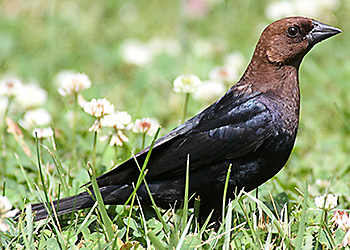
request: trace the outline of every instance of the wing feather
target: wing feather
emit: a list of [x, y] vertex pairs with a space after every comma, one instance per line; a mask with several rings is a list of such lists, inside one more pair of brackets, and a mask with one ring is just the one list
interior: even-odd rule
[[[253, 152], [262, 145], [267, 138], [272, 134], [272, 116], [269, 110], [258, 98], [261, 93], [257, 93], [243, 97], [235, 95], [233, 91], [229, 91], [221, 99], [196, 116], [176, 128], [163, 137], [156, 141], [152, 154], [147, 166], [148, 171], [146, 179], [151, 180], [158, 180], [179, 175], [184, 175], [186, 167], [187, 156], [189, 153], [191, 162], [190, 171], [211, 165], [227, 159], [233, 160], [249, 153]], [[118, 167], [99, 177], [97, 180], [100, 186], [113, 185], [128, 183], [137, 179], [139, 172], [133, 157]], [[148, 147], [137, 154], [136, 157], [140, 165], [142, 165], [149, 149]]]

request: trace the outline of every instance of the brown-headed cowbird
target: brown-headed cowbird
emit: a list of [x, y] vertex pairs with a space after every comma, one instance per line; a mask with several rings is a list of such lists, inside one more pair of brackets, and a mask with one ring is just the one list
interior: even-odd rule
[[[189, 192], [201, 198], [200, 214], [204, 218], [214, 209], [215, 213], [213, 218], [218, 217], [222, 208], [224, 187], [229, 165], [232, 166], [227, 193], [229, 198], [233, 198], [235, 190], [250, 191], [268, 180], [281, 170], [288, 159], [294, 144], [298, 128], [300, 100], [298, 70], [303, 58], [315, 44], [341, 32], [341, 30], [306, 17], [291, 17], [276, 21], [267, 27], [261, 35], [249, 65], [240, 80], [224, 96], [200, 113], [179, 126], [155, 142], [153, 150], [147, 166], [146, 180], [156, 204], [161, 207], [167, 208], [175, 203], [180, 204], [184, 198], [186, 165], [189, 154]], [[105, 204], [123, 204], [134, 190], [133, 183], [137, 181], [140, 171], [132, 158], [96, 179]], [[95, 203], [94, 199], [86, 192], [74, 196], [61, 199], [54, 205], [58, 215], [90, 207]], [[143, 206], [151, 205], [149, 195], [143, 183], [137, 192]], [[48, 215], [44, 203], [39, 203], [32, 206], [36, 214], [36, 220], [44, 218]], [[146, 148], [136, 155], [137, 162], [142, 165], [150, 148]]]

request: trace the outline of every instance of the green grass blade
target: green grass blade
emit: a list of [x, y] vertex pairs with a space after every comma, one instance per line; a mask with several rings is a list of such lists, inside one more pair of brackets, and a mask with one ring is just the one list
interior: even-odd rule
[[[268, 235], [265, 242], [264, 250], [269, 250], [273, 248], [272, 241], [271, 243], [272, 238], [274, 223], [274, 219], [272, 219], [271, 226], [271, 228], [269, 230]], [[297, 247], [296, 249], [298, 249]]]
[[224, 221], [225, 219], [225, 214], [226, 200], [228, 187], [229, 181], [231, 170], [232, 164], [230, 164], [228, 169], [226, 178], [225, 182], [223, 198], [222, 211], [223, 224], [226, 221]]
[[[143, 210], [142, 205], [137, 195], [136, 197], [137, 201], [140, 208], [139, 210], [141, 215], [141, 222], [143, 226], [144, 230], [144, 232], [147, 232], [148, 230], [147, 223]], [[151, 247], [151, 243], [149, 238], [147, 237], [145, 238], [147, 246]]]
[[136, 186], [134, 189], [134, 190], [125, 203], [125, 205], [129, 203], [132, 198], [136, 193], [143, 180], [145, 176], [145, 172], [147, 164], [151, 155], [156, 139], [158, 136], [160, 132], [160, 127], [159, 127], [156, 132], [151, 144], [145, 160], [144, 162], [137, 181]]
[[49, 205], [50, 201], [48, 197], [48, 193], [44, 179], [44, 176], [42, 171], [41, 158], [39, 145], [39, 141], [37, 135], [38, 134], [35, 134], [36, 142], [36, 144], [37, 160], [39, 172], [40, 178], [44, 192], [46, 202], [47, 202]]
[[[162, 216], [159, 209], [156, 204], [154, 200], [148, 185], [146, 180], [144, 177], [143, 181], [145, 185], [145, 187], [149, 195], [150, 201], [151, 199], [152, 206], [156, 213], [157, 217], [161, 222], [166, 233], [169, 233], [168, 225], [167, 225]], [[136, 163], [139, 169], [141, 169], [139, 165], [135, 156], [133, 156]]]
[[242, 191], [245, 195], [259, 205], [262, 209], [275, 223], [275, 225], [280, 234], [280, 237], [285, 239], [287, 247], [291, 245], [289, 240], [284, 229], [279, 222], [276, 217], [270, 209], [262, 202], [255, 197], [244, 191]]
[[77, 231], [76, 229], [76, 235], [78, 235], [81, 231], [82, 229], [86, 224], [92, 215], [94, 211], [98, 205], [98, 204], [96, 201], [95, 203], [92, 207], [89, 212], [85, 217], [83, 221], [80, 225], [78, 229]]
[[230, 201], [228, 207], [227, 214], [225, 220], [225, 227], [224, 244], [223, 249], [225, 250], [229, 250], [230, 248], [230, 233], [232, 229], [231, 227], [232, 221], [232, 201]]
[[[238, 204], [239, 206], [240, 202], [243, 192], [242, 194], [242, 190], [236, 198], [235, 196], [234, 204], [232, 206], [232, 211]], [[222, 234], [222, 231], [224, 231], [225, 223], [226, 222], [222, 223], [220, 227], [217, 232], [217, 234]], [[215, 248], [213, 247], [218, 243], [219, 239], [218, 236], [215, 241], [211, 242], [211, 248]], [[247, 220], [249, 225], [250, 221], [251, 220]]]
[[19, 166], [20, 166], [21, 171], [26, 181], [28, 187], [31, 193], [35, 192], [34, 191], [33, 186], [32, 188], [33, 184], [29, 179], [27, 173], [24, 169], [23, 165], [20, 160], [17, 154], [15, 152], [15, 157], [17, 161]]
[[19, 222], [19, 226], [21, 233], [22, 239], [23, 237], [24, 245], [27, 247], [25, 248], [30, 250], [33, 249], [32, 246], [33, 245], [30, 245], [26, 236], [26, 234], [24, 228], [23, 221], [21, 221]]
[[185, 183], [185, 189], [184, 196], [183, 207], [182, 224], [182, 229], [186, 224], [187, 226], [188, 212], [188, 205], [189, 187], [189, 172], [190, 160], [190, 156], [188, 153], [187, 158], [186, 170]]
[[33, 218], [32, 214], [32, 210], [30, 204], [28, 207], [27, 205], [25, 209], [26, 211], [26, 217], [27, 227], [28, 239], [28, 243], [29, 245], [33, 245], [34, 238], [33, 233], [33, 222], [32, 218]]
[[[167, 225], [162, 216], [154, 200], [148, 185], [146, 179], [144, 178], [146, 173], [145, 170], [148, 161], [155, 142], [158, 135], [160, 131], [160, 127], [159, 127], [156, 133], [150, 146], [150, 149], [148, 153], [145, 161], [143, 165], [142, 170], [135, 156], [133, 155], [135, 162], [140, 171], [139, 180], [143, 181], [145, 185], [145, 187], [149, 195], [152, 205], [152, 206], [156, 213], [157, 217], [161, 222], [166, 233], [169, 233], [168, 225]], [[136, 194], [138, 186], [142, 185], [141, 184], [140, 182], [139, 185], [135, 187], [133, 192], [125, 203], [125, 205], [128, 203], [132, 196]], [[143, 172], [143, 176], [142, 174]]]
[[306, 220], [307, 203], [308, 193], [308, 185], [306, 181], [305, 187], [304, 198], [303, 202], [303, 206], [299, 224], [298, 233], [296, 239], [295, 249], [301, 249], [304, 237], [305, 228]]
[[[126, 237], [128, 241], [129, 238], [130, 222], [130, 217], [131, 219], [132, 212], [134, 205], [135, 197], [137, 197], [137, 196], [136, 192], [135, 195], [132, 196], [131, 204], [130, 205], [128, 218], [127, 223]], [[134, 188], [135, 190], [135, 187]]]
[[88, 163], [89, 167], [91, 171], [91, 182], [93, 189], [94, 193], [94, 197], [96, 198], [98, 205], [98, 209], [100, 213], [102, 218], [103, 226], [105, 228], [107, 235], [109, 241], [113, 241], [114, 237], [113, 227], [112, 226], [112, 222], [107, 213], [103, 199], [99, 189], [99, 187], [96, 180], [96, 165], [95, 167], [96, 160], [95, 162], [96, 156], [96, 148], [97, 134], [96, 130], [94, 134], [93, 145], [93, 163], [92, 165]]
[[158, 239], [154, 233], [152, 232], [154, 231], [150, 231], [147, 233], [147, 237], [149, 238], [153, 245], [155, 249], [160, 250], [167, 250], [166, 245], [165, 243]]
[[67, 184], [65, 180], [63, 178], [63, 173], [67, 172], [63, 169], [63, 168], [60, 161], [56, 159], [55, 155], [53, 153], [47, 146], [43, 145], [43, 146], [47, 151], [51, 157], [55, 166], [56, 166], [57, 173], [62, 184], [63, 184], [64, 190], [64, 191], [69, 193], [69, 189]]
[[341, 108], [335, 103], [334, 102], [334, 106], [338, 114], [348, 130], [350, 133], [350, 122], [344, 113], [343, 109], [342, 111]]
[[191, 225], [191, 222], [194, 216], [193, 214], [192, 214], [189, 219], [182, 233], [179, 241], [177, 245], [175, 250], [180, 250], [187, 234]]
[[212, 210], [205, 222], [203, 224], [199, 232], [199, 238], [201, 238], [208, 225], [214, 211], [215, 210]]
[[101, 215], [103, 223], [103, 225], [106, 230], [108, 238], [108, 240], [112, 241], [114, 238], [114, 234], [112, 224], [112, 222], [108, 215], [103, 201], [102, 196], [99, 189], [96, 179], [95, 172], [96, 171], [92, 170], [92, 174], [91, 181], [94, 193], [94, 195], [97, 201], [98, 205], [98, 209]]

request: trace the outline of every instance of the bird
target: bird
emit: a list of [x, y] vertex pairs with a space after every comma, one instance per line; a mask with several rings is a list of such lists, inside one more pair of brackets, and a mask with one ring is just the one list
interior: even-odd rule
[[[227, 199], [233, 199], [236, 192], [243, 189], [248, 192], [256, 188], [277, 174], [283, 167], [289, 158], [295, 142], [299, 121], [300, 97], [298, 71], [303, 58], [316, 44], [341, 32], [339, 29], [310, 18], [298, 16], [277, 20], [265, 28], [261, 34], [250, 62], [239, 81], [234, 85], [218, 100], [198, 114], [175, 128], [155, 142], [147, 164], [145, 179], [153, 199], [158, 207], [167, 208], [175, 204], [180, 205], [184, 200], [187, 164], [189, 176], [189, 197], [194, 195], [200, 198], [200, 216], [203, 220], [212, 214], [212, 218], [219, 218], [223, 207], [223, 195], [229, 167], [230, 173], [227, 185]], [[124, 204], [133, 191], [141, 171], [135, 162], [142, 166], [151, 147], [147, 147], [112, 170], [96, 178], [105, 205]], [[85, 192], [53, 202], [56, 214], [61, 215], [94, 206], [95, 199], [92, 187], [89, 182], [86, 186], [91, 192]], [[143, 208], [152, 205], [151, 199], [144, 181], [136, 191]], [[45, 219], [48, 215], [48, 208], [52, 205], [45, 203], [32, 204], [35, 220]]]

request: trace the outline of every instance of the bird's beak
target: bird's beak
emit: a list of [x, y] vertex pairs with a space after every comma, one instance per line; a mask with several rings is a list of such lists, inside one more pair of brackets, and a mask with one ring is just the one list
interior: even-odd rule
[[313, 46], [318, 43], [324, 40], [337, 34], [342, 32], [343, 31], [339, 29], [314, 20], [312, 21], [313, 27], [313, 28], [306, 37], [308, 37], [307, 38], [309, 42], [309, 46]]

